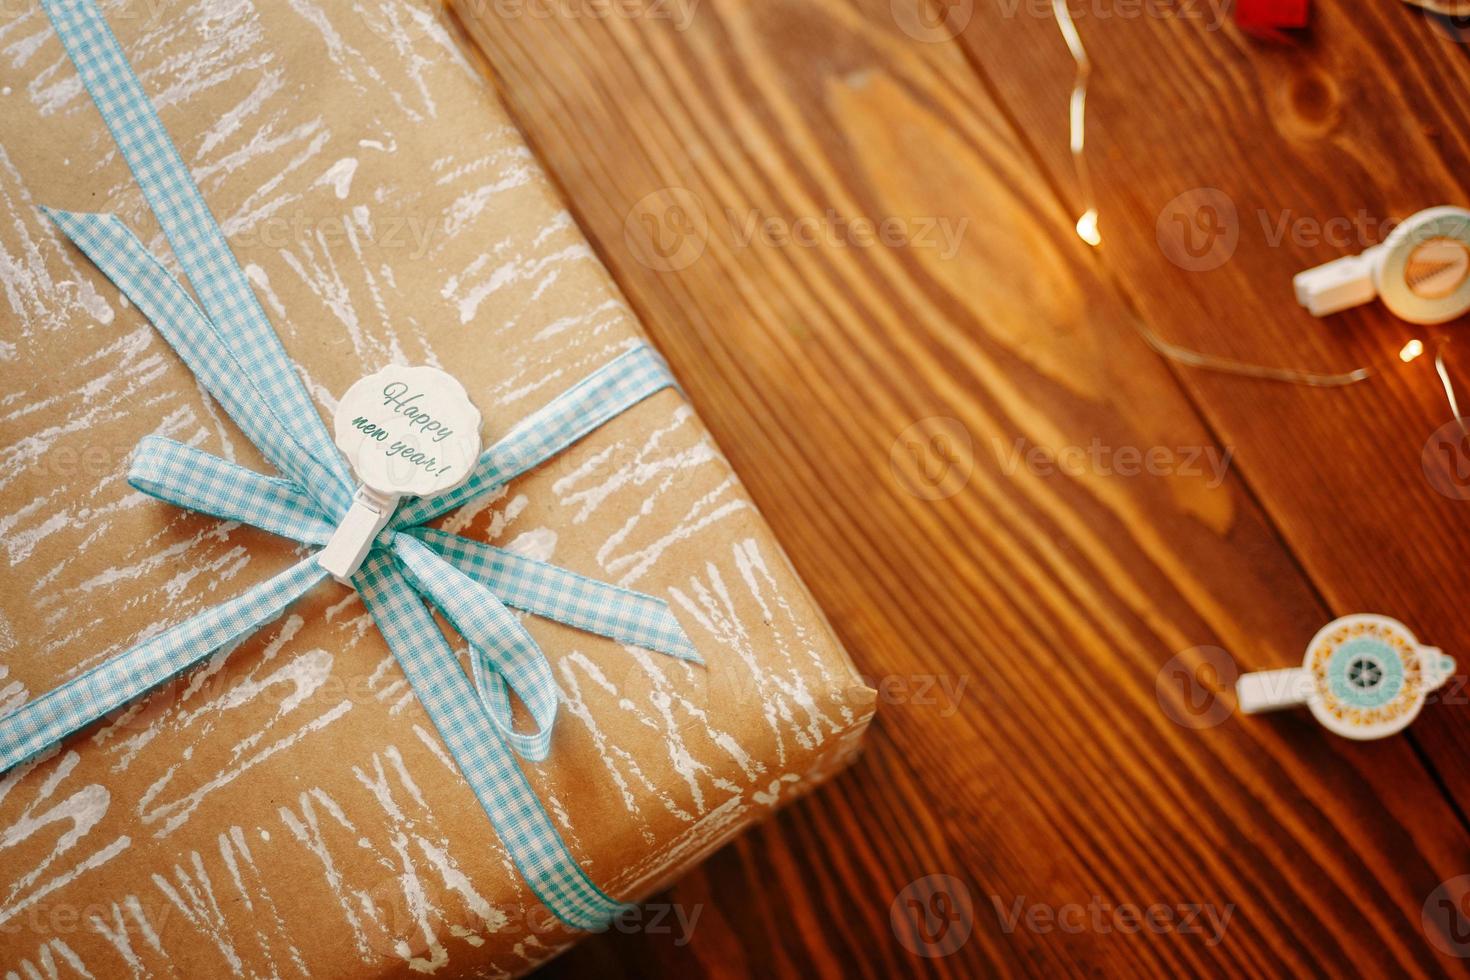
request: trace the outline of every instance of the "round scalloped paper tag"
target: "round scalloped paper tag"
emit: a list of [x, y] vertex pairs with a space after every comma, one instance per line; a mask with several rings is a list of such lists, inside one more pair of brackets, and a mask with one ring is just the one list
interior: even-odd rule
[[334, 439], [365, 486], [381, 494], [427, 496], [450, 490], [467, 479], [479, 455], [481, 415], [458, 380], [440, 369], [425, 366], [409, 367], [394, 365], [354, 382], [343, 396], [334, 415]]

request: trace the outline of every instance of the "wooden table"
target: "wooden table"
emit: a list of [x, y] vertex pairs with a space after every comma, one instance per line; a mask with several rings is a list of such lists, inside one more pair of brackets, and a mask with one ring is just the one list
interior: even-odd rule
[[[1304, 712], [1246, 718], [1233, 710], [1233, 672], [1295, 665], [1316, 629], [1354, 610], [1388, 613], [1470, 665], [1470, 615], [1463, 562], [1470, 512], [1448, 454], [1420, 454], [1449, 413], [1428, 357], [1395, 367], [1405, 341], [1455, 336], [1464, 324], [1416, 329], [1374, 306], [1316, 322], [1292, 301], [1292, 273], [1381, 240], [1389, 221], [1435, 203], [1470, 204], [1470, 43], [1392, 0], [1319, 0], [1309, 35], [1285, 46], [1247, 39], [1204, 0], [1073, 2], [1095, 65], [1089, 134], [1104, 244], [1094, 251], [1072, 229], [1082, 203], [1067, 152], [1066, 105], [1074, 68], [1044, 2], [1007, 0], [459, 0], [458, 7], [529, 139], [883, 701], [865, 756], [852, 772], [721, 853], [664, 898], [700, 913], [691, 944], [666, 933], [600, 936], [560, 959], [549, 974], [648, 975], [1402, 973], [1461, 972], [1470, 949], [1470, 912], [1439, 903], [1439, 884], [1470, 871], [1470, 716], [1463, 676], [1404, 735], [1364, 744], [1331, 737]], [[1374, 381], [1329, 391], [1207, 373], [1164, 361], [1139, 340], [1134, 314], [1169, 340], [1247, 360], [1332, 370], [1385, 364]], [[972, 931], [949, 956], [919, 957], [900, 942], [891, 920], [929, 875], [952, 877], [950, 905]], [[1448, 349], [1449, 368], [1470, 388], [1470, 340]]]

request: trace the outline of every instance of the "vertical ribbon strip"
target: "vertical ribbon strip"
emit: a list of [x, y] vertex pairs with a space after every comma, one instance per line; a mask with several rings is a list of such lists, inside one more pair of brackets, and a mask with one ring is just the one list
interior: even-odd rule
[[[231, 417], [277, 468], [305, 487], [334, 520], [341, 517], [349, 505], [352, 485], [347, 470], [272, 327], [190, 174], [94, 0], [43, 0], [43, 7], [157, 219], [218, 337], [238, 360], [243, 372], [233, 383], [253, 387], [258, 411]], [[277, 427], [297, 445], [294, 453], [275, 453], [275, 441], [262, 430]], [[281, 411], [264, 413], [277, 405]]]

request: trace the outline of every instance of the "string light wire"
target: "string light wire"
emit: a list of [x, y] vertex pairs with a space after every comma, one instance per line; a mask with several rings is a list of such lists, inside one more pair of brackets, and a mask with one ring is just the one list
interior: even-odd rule
[[[1076, 231], [1082, 240], [1095, 248], [1102, 243], [1096, 199], [1086, 155], [1086, 101], [1093, 67], [1067, 4], [1067, 0], [1051, 0], [1055, 21], [1076, 67], [1073, 87], [1069, 101], [1069, 143], [1074, 170], [1084, 210], [1077, 220]], [[1366, 380], [1380, 372], [1370, 367], [1361, 367], [1342, 373], [1326, 373], [1250, 363], [1195, 350], [1165, 340], [1129, 307], [1127, 314], [1135, 329], [1150, 348], [1170, 360], [1192, 367], [1235, 375], [1315, 387], [1344, 387]], [[1454, 418], [1468, 435], [1470, 430], [1460, 410], [1454, 386], [1444, 363], [1445, 340], [1436, 349], [1435, 369]], [[1424, 346], [1420, 342], [1416, 351], [1401, 358], [1407, 364], [1421, 354]], [[1119, 287], [1110, 267], [1104, 262], [1101, 267], [1115, 288]], [[1412, 347], [1412, 342], [1403, 349], [1406, 354]]]
[[1448, 344], [1449, 340], [1443, 340], [1438, 347], [1435, 358], [1435, 369], [1454, 418], [1463, 434], [1470, 435], [1470, 429], [1459, 407], [1454, 386], [1445, 365], [1444, 358], [1444, 349]]

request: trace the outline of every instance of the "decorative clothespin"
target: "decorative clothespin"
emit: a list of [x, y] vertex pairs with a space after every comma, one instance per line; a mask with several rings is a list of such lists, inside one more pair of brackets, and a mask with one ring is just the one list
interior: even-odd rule
[[1357, 255], [1347, 256], [1300, 273], [1292, 279], [1298, 301], [1315, 316], [1323, 317], [1380, 298], [1394, 315], [1416, 324], [1438, 324], [1458, 317], [1470, 310], [1470, 211], [1458, 207], [1442, 206], [1421, 210], [1397, 225], [1384, 242]]
[[332, 537], [318, 555], [319, 564], [345, 585], [349, 583], [404, 496], [431, 496], [455, 488], [467, 479], [480, 453], [480, 414], [459, 382], [446, 372], [430, 367], [391, 366], [355, 382], [343, 396], [334, 415], [334, 439], [362, 483]]
[[1455, 660], [1437, 648], [1420, 644], [1404, 624], [1382, 615], [1354, 614], [1334, 620], [1321, 629], [1310, 642], [1301, 667], [1250, 673], [1237, 680], [1237, 701], [1243, 713], [1251, 714], [1303, 705], [1330, 731], [1350, 739], [1367, 740], [1384, 737], [1401, 731], [1419, 714], [1429, 694], [1442, 686], [1456, 670]]

